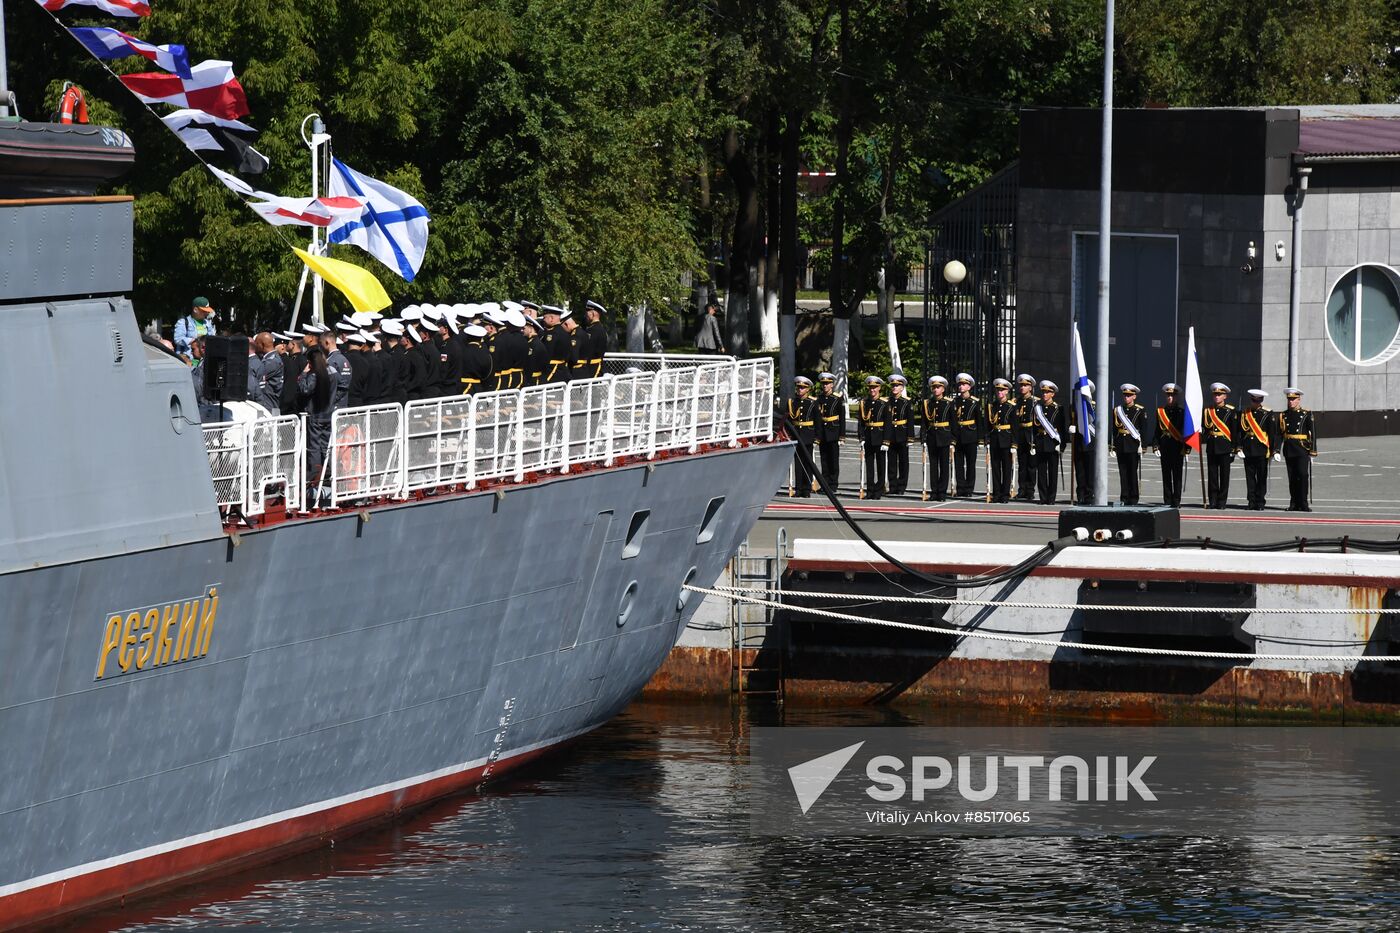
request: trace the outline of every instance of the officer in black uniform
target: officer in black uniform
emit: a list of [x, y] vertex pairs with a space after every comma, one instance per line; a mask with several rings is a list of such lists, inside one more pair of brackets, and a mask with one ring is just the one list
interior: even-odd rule
[[367, 360], [368, 339], [358, 332], [347, 336], [345, 350], [351, 360], [352, 371], [348, 391], [347, 406], [352, 407], [359, 407], [373, 402], [373, 382], [372, 365]]
[[1207, 473], [1207, 508], [1222, 509], [1227, 507], [1231, 467], [1238, 447], [1238, 414], [1235, 406], [1227, 402], [1231, 389], [1225, 384], [1217, 381], [1210, 386], [1213, 402], [1206, 406], [1204, 413], [1203, 440]]
[[989, 468], [988, 493], [991, 502], [1008, 503], [1010, 499], [1012, 476], [1012, 455], [1016, 426], [1016, 405], [1009, 398], [1012, 383], [1002, 377], [993, 380], [994, 398], [987, 407]]
[[[786, 402], [786, 415], [797, 434], [795, 439], [802, 450], [794, 450], [794, 484], [791, 494], [800, 497], [810, 497], [813, 479], [804, 463], [811, 461], [813, 444], [816, 438], [816, 428], [818, 407], [816, 400], [811, 395], [812, 382], [807, 376], [797, 376], [795, 380], [796, 395]], [[806, 453], [805, 462], [801, 451]]]
[[886, 453], [888, 449], [888, 402], [880, 395], [884, 380], [873, 375], [866, 378], [867, 397], [861, 400], [858, 431], [860, 439], [864, 447], [866, 498], [881, 499], [886, 483]]
[[406, 386], [406, 399], [412, 401], [431, 398], [436, 386], [438, 354], [424, 333], [426, 329], [421, 320], [416, 317], [406, 317], [404, 321], [406, 336], [410, 344], [407, 354], [409, 361], [409, 374]]
[[1033, 408], [1035, 458], [1035, 465], [1039, 503], [1049, 505], [1056, 502], [1061, 447], [1069, 430], [1067, 412], [1055, 399], [1058, 389], [1055, 383], [1049, 380], [1042, 380], [1039, 385], [1040, 399]]
[[524, 385], [528, 387], [542, 385], [544, 373], [548, 367], [548, 351], [542, 338], [542, 327], [536, 319], [527, 316], [524, 331], [528, 345], [527, 362], [524, 375]]
[[[1078, 424], [1081, 414], [1081, 405], [1077, 394], [1075, 398], [1071, 443], [1072, 447], [1072, 461], [1075, 473], [1075, 485], [1073, 501], [1080, 505], [1092, 505], [1094, 500], [1095, 454], [1094, 450], [1096, 423], [1096, 403], [1092, 397], [1096, 387], [1092, 380], [1086, 380], [1090, 395], [1087, 417], [1088, 422], [1087, 433], [1084, 426]], [[1086, 432], [1089, 439], [1085, 440]]]
[[836, 376], [829, 372], [822, 372], [818, 378], [822, 391], [817, 399], [818, 413], [817, 440], [820, 451], [822, 473], [828, 487], [834, 492], [838, 487], [841, 443], [845, 433], [846, 408], [845, 397], [836, 393]]
[[922, 402], [923, 441], [927, 450], [929, 465], [929, 477], [930, 498], [934, 501], [945, 501], [948, 493], [951, 449], [953, 441], [952, 423], [953, 417], [953, 401], [946, 396], [948, 384], [946, 378], [936, 374], [928, 379], [929, 397]]
[[455, 319], [455, 312], [447, 312], [437, 322], [438, 330], [433, 339], [439, 353], [439, 363], [437, 396], [444, 397], [460, 394], [462, 363], [460, 342], [456, 339], [459, 329]]
[[1118, 464], [1120, 479], [1119, 501], [1124, 505], [1137, 505], [1139, 501], [1141, 453], [1147, 424], [1146, 408], [1138, 403], [1139, 388], [1130, 382], [1120, 385], [1121, 404], [1115, 407], [1113, 414], [1113, 446]]
[[1015, 427], [1013, 431], [1017, 463], [1017, 481], [1016, 500], [1030, 502], [1036, 499], [1036, 485], [1034, 461], [1034, 431], [1033, 410], [1036, 403], [1034, 378], [1029, 374], [1024, 373], [1017, 376], [1017, 396], [1013, 403], [1015, 407]]
[[283, 366], [284, 378], [281, 396], [280, 412], [284, 415], [301, 413], [300, 394], [298, 384], [298, 377], [305, 365], [305, 353], [302, 347], [302, 336], [294, 330], [285, 333], [286, 340], [286, 351], [283, 357]]
[[1312, 512], [1310, 504], [1311, 492], [1311, 460], [1317, 453], [1314, 417], [1312, 412], [1301, 407], [1302, 390], [1291, 386], [1285, 390], [1288, 407], [1277, 415], [1282, 437], [1282, 456], [1286, 464], [1290, 493], [1290, 511]]
[[958, 373], [956, 379], [958, 394], [953, 401], [953, 422], [951, 426], [953, 434], [956, 496], [967, 497], [973, 495], [976, 482], [976, 466], [979, 443], [985, 432], [985, 416], [981, 400], [971, 394], [976, 381], [969, 373]]
[[586, 304], [585, 315], [587, 319], [585, 330], [587, 338], [588, 362], [591, 368], [590, 378], [599, 378], [603, 372], [603, 363], [608, 346], [607, 331], [600, 318], [606, 313], [606, 309], [596, 301], [588, 300]]
[[889, 413], [887, 465], [889, 493], [900, 496], [906, 491], [909, 477], [909, 444], [915, 435], [915, 410], [912, 402], [906, 393], [907, 384], [905, 376], [900, 373], [892, 373], [889, 378], [891, 396], [888, 402]]
[[569, 337], [569, 330], [560, 325], [564, 318], [571, 316], [570, 312], [555, 306], [543, 305], [541, 309], [540, 318], [543, 329], [541, 336], [546, 348], [546, 366], [543, 376], [543, 381], [548, 384], [567, 383], [571, 371], [577, 360], [568, 356], [572, 343]]
[[493, 362], [490, 354], [483, 344], [488, 332], [484, 326], [474, 323], [469, 323], [462, 330], [460, 386], [459, 392], [464, 395], [487, 391], [494, 383]]
[[594, 368], [588, 356], [589, 348], [589, 339], [572, 314], [564, 315], [563, 324], [567, 343], [564, 348], [565, 356], [569, 361], [568, 381], [585, 380], [593, 377]]
[[1164, 405], [1157, 408], [1153, 447], [1161, 462], [1164, 491], [1163, 496], [1164, 504], [1178, 509], [1181, 503], [1185, 453], [1187, 448], [1184, 438], [1184, 410], [1178, 400], [1180, 392], [1176, 383], [1167, 383], [1161, 388], [1166, 400]]
[[1247, 406], [1239, 412], [1236, 439], [1237, 449], [1243, 456], [1247, 498], [1247, 507], [1252, 510], [1264, 510], [1266, 503], [1270, 457], [1279, 451], [1280, 426], [1273, 413], [1262, 406], [1269, 393], [1257, 388], [1248, 391], [1249, 398]]
[[405, 334], [405, 325], [396, 318], [381, 322], [381, 331], [389, 342], [385, 357], [386, 378], [388, 383], [386, 390], [387, 400], [399, 404], [404, 404], [407, 400], [407, 386], [410, 376], [410, 364], [408, 358], [409, 342]]

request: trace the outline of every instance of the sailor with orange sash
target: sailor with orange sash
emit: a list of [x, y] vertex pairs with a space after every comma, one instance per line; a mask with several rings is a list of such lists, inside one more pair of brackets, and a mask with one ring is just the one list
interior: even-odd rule
[[1231, 389], [1223, 383], [1217, 382], [1210, 385], [1214, 403], [1204, 409], [1203, 444], [1207, 469], [1207, 508], [1224, 509], [1227, 504], [1231, 467], [1237, 450], [1238, 416], [1235, 406], [1226, 402]]
[[1249, 389], [1249, 403], [1238, 415], [1237, 449], [1243, 456], [1248, 509], [1261, 510], [1265, 509], [1270, 458], [1279, 448], [1279, 428], [1272, 412], [1263, 407], [1263, 400], [1269, 395], [1263, 389]]
[[1184, 437], [1184, 410], [1179, 401], [1179, 387], [1174, 383], [1167, 383], [1161, 389], [1166, 398], [1165, 404], [1156, 410], [1156, 427], [1153, 443], [1154, 450], [1161, 461], [1164, 491], [1163, 496], [1164, 504], [1176, 508], [1180, 507], [1182, 492], [1185, 454], [1187, 447]]

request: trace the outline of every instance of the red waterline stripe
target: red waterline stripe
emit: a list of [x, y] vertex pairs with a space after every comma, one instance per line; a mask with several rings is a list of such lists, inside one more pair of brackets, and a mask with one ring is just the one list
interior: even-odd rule
[[[0, 930], [8, 930], [119, 902], [212, 876], [276, 860], [307, 849], [316, 848], [365, 827], [479, 783], [487, 765], [477, 767], [311, 813], [163, 853], [60, 880], [0, 898]], [[571, 740], [566, 740], [499, 760], [491, 766], [493, 777], [531, 761]]]

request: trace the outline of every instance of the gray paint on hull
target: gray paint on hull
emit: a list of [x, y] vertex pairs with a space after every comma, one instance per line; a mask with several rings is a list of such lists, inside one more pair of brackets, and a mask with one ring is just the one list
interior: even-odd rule
[[[636, 695], [665, 657], [700, 600], [678, 610], [679, 585], [692, 565], [699, 583], [714, 582], [788, 468], [790, 446], [770, 445], [564, 477], [508, 490], [500, 500], [491, 492], [376, 509], [366, 523], [355, 512], [244, 533], [235, 548], [226, 538], [0, 576], [0, 802], [0, 886], [483, 758], [490, 753], [507, 701], [513, 701], [504, 750], [545, 744], [603, 723]], [[216, 583], [221, 602], [207, 658], [93, 681], [107, 618], [116, 612], [192, 597]], [[635, 558], [620, 559], [632, 514], [652, 510], [644, 545]], [[596, 567], [582, 566], [591, 524], [606, 510], [613, 513]], [[726, 496], [710, 541], [696, 544], [698, 525], [712, 497]], [[630, 581], [639, 583], [631, 617], [619, 626], [619, 600]]]

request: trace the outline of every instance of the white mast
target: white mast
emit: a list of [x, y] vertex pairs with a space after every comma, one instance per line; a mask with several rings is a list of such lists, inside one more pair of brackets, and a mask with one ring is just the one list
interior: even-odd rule
[[[329, 143], [331, 138], [318, 114], [313, 113], [307, 116], [301, 123], [301, 136], [311, 152], [311, 197], [320, 198], [320, 183], [321, 169], [320, 148]], [[291, 328], [296, 326], [309, 273], [313, 278], [312, 301], [312, 320], [316, 323], [323, 323], [323, 306], [324, 284], [321, 276], [310, 273], [309, 267], [303, 267], [291, 321]], [[323, 244], [320, 227], [312, 226], [311, 241], [308, 251], [313, 256], [324, 255], [328, 250], [328, 243]], [[311, 123], [311, 134], [307, 134], [307, 123]]]

